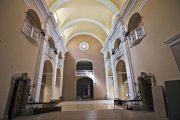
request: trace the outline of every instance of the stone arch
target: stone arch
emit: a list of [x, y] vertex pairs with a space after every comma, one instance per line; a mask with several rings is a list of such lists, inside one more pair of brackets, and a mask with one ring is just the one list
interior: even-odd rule
[[48, 43], [50, 48], [55, 50], [56, 48], [54, 39], [51, 37], [48, 39]]
[[117, 64], [116, 68], [117, 76], [118, 85], [119, 97], [120, 99], [125, 100], [129, 99], [129, 89], [127, 79], [126, 66], [125, 62], [121, 59], [120, 59]]
[[119, 48], [121, 43], [121, 41], [118, 37], [115, 41], [114, 46], [114, 50]]
[[83, 60], [85, 59], [77, 61], [76, 66], [76, 70], [93, 70], [93, 62], [89, 60]]
[[44, 65], [42, 77], [41, 89], [40, 94], [40, 102], [50, 102], [52, 94], [52, 80], [53, 66], [51, 62], [52, 61], [46, 60], [44, 63]]
[[63, 59], [61, 51], [60, 50], [58, 57], [61, 61]]
[[133, 14], [130, 19], [128, 23], [128, 31], [129, 33], [140, 26], [142, 23], [142, 18], [140, 14], [136, 12], [136, 13]]
[[91, 78], [87, 77], [81, 77], [83, 78], [79, 78], [76, 83], [76, 97], [78, 100], [81, 99], [93, 99], [94, 97], [93, 82], [93, 80]]
[[25, 21], [36, 28], [41, 31], [41, 22], [38, 15], [33, 9], [29, 9], [26, 13], [26, 17]]

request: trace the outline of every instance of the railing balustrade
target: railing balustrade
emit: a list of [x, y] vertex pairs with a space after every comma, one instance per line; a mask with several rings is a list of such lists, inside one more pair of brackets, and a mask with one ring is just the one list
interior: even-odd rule
[[86, 76], [93, 75], [93, 70], [76, 70], [76, 76]]
[[40, 31], [35, 27], [26, 22], [25, 21], [23, 27], [22, 32], [29, 38], [30, 38], [31, 41], [37, 45], [38, 45], [42, 38], [43, 40], [44, 38]]

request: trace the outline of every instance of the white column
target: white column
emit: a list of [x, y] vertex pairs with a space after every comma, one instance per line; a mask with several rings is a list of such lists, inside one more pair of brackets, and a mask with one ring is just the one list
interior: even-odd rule
[[62, 59], [61, 71], [61, 75], [60, 86], [60, 97], [62, 97], [62, 93], [63, 85], [63, 78], [64, 66], [64, 62], [65, 57], [63, 57], [64, 59]]
[[113, 75], [114, 87], [114, 98], [118, 98], [119, 97], [118, 92], [118, 86], [117, 75], [115, 63], [114, 54], [111, 58], [111, 62]]
[[135, 86], [134, 82], [135, 83], [133, 70], [130, 57], [129, 53], [128, 44], [126, 42], [128, 41], [125, 41], [124, 44], [123, 48], [124, 46], [124, 57], [125, 61], [124, 59], [126, 65], [127, 79], [128, 84], [129, 88], [130, 99], [135, 99], [136, 93]]
[[105, 55], [104, 53], [104, 58], [105, 70], [106, 84], [106, 89], [107, 99], [111, 98], [110, 97], [109, 88], [109, 84], [108, 79], [109, 81], [108, 76], [108, 71], [107, 60]]
[[43, 43], [41, 44], [43, 44], [41, 53], [39, 63], [39, 69], [36, 83], [35, 94], [34, 99], [35, 97], [35, 102], [39, 102], [41, 89], [42, 79], [43, 72], [44, 64], [46, 53], [46, 48], [47, 44], [46, 40], [43, 40]]
[[57, 75], [57, 71], [58, 59], [58, 55], [55, 55], [53, 67], [52, 81], [52, 87], [51, 100], [55, 99], [56, 91], [56, 82], [57, 78], [56, 80]]

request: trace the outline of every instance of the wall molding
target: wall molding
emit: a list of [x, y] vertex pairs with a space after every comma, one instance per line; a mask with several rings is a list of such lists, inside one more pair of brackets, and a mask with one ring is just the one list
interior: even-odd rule
[[178, 34], [166, 41], [165, 42], [169, 47], [170, 45], [170, 47], [179, 43], [180, 43], [180, 33]]

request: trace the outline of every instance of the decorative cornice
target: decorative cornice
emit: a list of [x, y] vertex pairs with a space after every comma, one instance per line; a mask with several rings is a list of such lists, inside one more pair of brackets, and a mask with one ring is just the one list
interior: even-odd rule
[[178, 34], [166, 41], [165, 42], [168, 46], [172, 47], [172, 46], [177, 44], [180, 43], [180, 33]]
[[33, 0], [35, 3], [40, 12], [44, 19], [45, 20], [48, 18], [49, 14], [49, 12], [47, 8], [45, 3], [41, 0]]
[[125, 21], [130, 13], [134, 6], [137, 1], [138, 0], [128, 0], [124, 3], [126, 4], [123, 6], [121, 14], [123, 22]]

